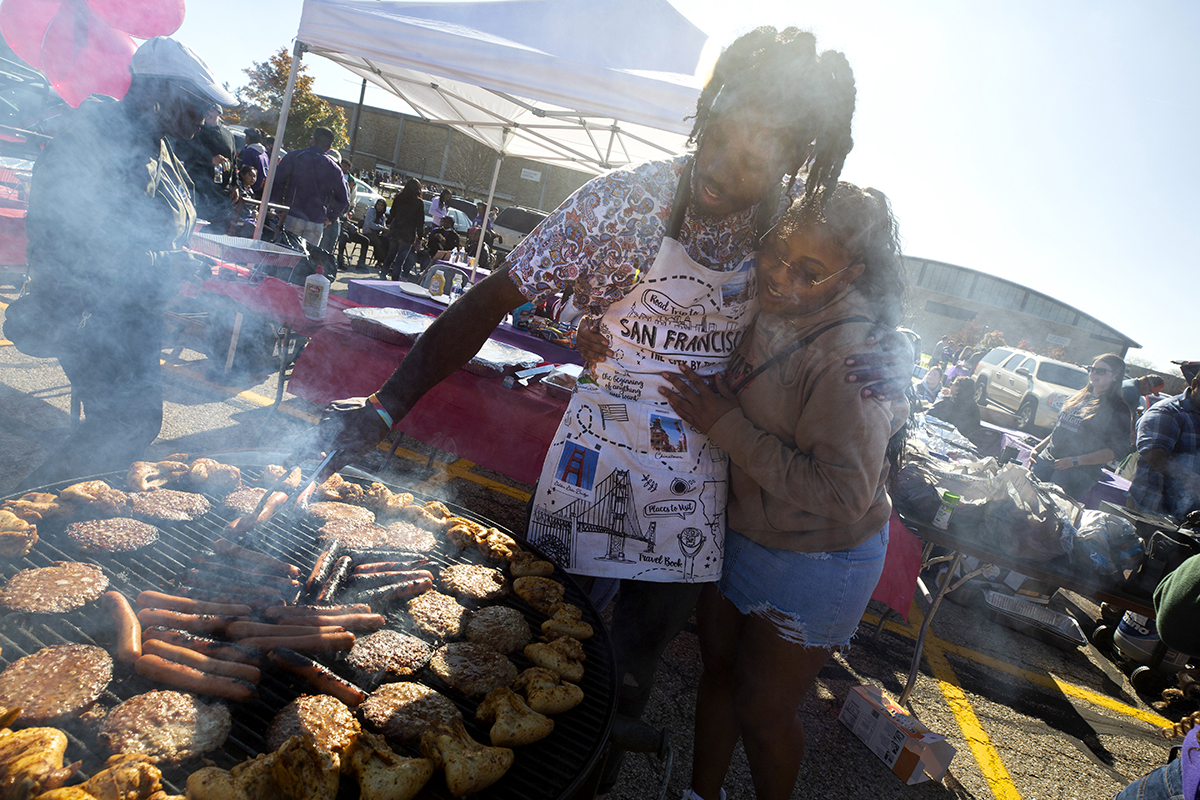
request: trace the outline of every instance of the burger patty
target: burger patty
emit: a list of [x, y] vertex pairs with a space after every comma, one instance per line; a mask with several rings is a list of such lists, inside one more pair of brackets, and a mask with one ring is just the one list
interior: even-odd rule
[[109, 582], [103, 570], [97, 566], [76, 562], [55, 562], [49, 567], [23, 570], [14, 575], [0, 593], [0, 605], [11, 610], [38, 613], [50, 613], [70, 611], [97, 599], [108, 588]]
[[348, 707], [338, 699], [328, 695], [302, 695], [284, 706], [270, 723], [267, 735], [268, 750], [277, 750], [291, 737], [298, 734], [309, 735], [316, 746], [330, 752], [343, 755], [355, 744], [361, 731], [358, 721]]
[[154, 521], [191, 521], [207, 513], [211, 508], [209, 501], [199, 494], [166, 489], [131, 494], [131, 505], [134, 516]]
[[364, 682], [376, 683], [391, 676], [403, 678], [415, 675], [427, 664], [433, 649], [429, 644], [413, 636], [390, 630], [380, 630], [356, 641], [347, 658], [347, 662]]
[[523, 649], [532, 639], [532, 632], [523, 615], [516, 609], [504, 606], [490, 606], [468, 613], [465, 620], [464, 631], [467, 641], [487, 646], [499, 653], [507, 654]]
[[91, 554], [123, 552], [133, 551], [157, 541], [159, 534], [158, 529], [152, 525], [129, 518], [116, 517], [111, 519], [93, 520], [73, 523], [67, 526], [66, 533], [69, 540], [82, 552]]
[[124, 701], [110, 712], [105, 719], [98, 738], [114, 754], [144, 754], [155, 763], [167, 762], [176, 763], [219, 748], [223, 745], [231, 729], [231, 714], [223, 703], [205, 704], [192, 695], [173, 691], [148, 691]]
[[113, 661], [104, 649], [92, 645], [73, 644], [48, 647], [15, 661], [0, 674], [0, 707], [22, 709], [20, 725], [57, 725], [77, 717], [95, 702], [113, 677]]
[[363, 719], [373, 728], [392, 740], [405, 744], [415, 744], [420, 738], [422, 733], [436, 724], [449, 724], [455, 719], [461, 719], [461, 714], [452, 701], [430, 688], [421, 684], [408, 682], [388, 683], [368, 696], [360, 708]]
[[418, 553], [431, 551], [437, 546], [438, 540], [433, 534], [407, 521], [397, 521], [386, 525], [386, 534], [387, 540], [385, 546], [392, 549]]
[[250, 487], [236, 490], [226, 495], [222, 502], [223, 506], [239, 514], [249, 514], [255, 509], [266, 492], [265, 488]]
[[480, 565], [461, 564], [446, 567], [440, 572], [439, 582], [444, 590], [457, 597], [478, 601], [494, 600], [502, 597], [508, 593], [509, 589], [508, 581], [500, 570]]
[[323, 542], [337, 539], [346, 549], [355, 550], [369, 550], [383, 547], [386, 537], [386, 531], [373, 523], [355, 519], [345, 519], [335, 518], [325, 522], [318, 530], [318, 537]]
[[308, 515], [325, 522], [337, 520], [344, 520], [356, 522], [363, 524], [370, 524], [375, 522], [375, 514], [370, 509], [335, 501], [312, 502], [307, 508]]
[[430, 669], [449, 686], [471, 697], [482, 697], [492, 690], [511, 685], [516, 679], [518, 671], [509, 659], [484, 645], [467, 642], [454, 642], [443, 646], [434, 653], [430, 661]]
[[457, 637], [461, 632], [463, 617], [467, 610], [452, 597], [430, 590], [409, 601], [407, 610], [414, 623], [421, 631], [442, 639]]

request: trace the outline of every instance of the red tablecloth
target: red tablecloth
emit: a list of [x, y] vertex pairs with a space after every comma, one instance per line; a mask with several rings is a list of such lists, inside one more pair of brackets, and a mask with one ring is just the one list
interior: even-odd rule
[[907, 621], [913, 600], [921, 565], [922, 543], [903, 523], [894, 508], [888, 526], [889, 538], [884, 569], [871, 599], [883, 602]]
[[269, 277], [256, 284], [217, 280], [206, 280], [193, 289], [195, 293], [217, 294], [226, 297], [251, 310], [265, 315], [304, 336], [310, 336], [323, 327], [331, 325], [349, 325], [349, 321], [342, 312], [346, 308], [355, 307], [360, 304], [334, 296], [329, 297], [324, 320], [313, 321], [304, 316], [301, 300], [302, 287]]
[[24, 207], [0, 207], [0, 264], [7, 265], [22, 265], [26, 263], [26, 250], [27, 240], [25, 228], [25, 222], [26, 212]]
[[[567, 403], [549, 396], [539, 383], [527, 388], [506, 389], [499, 379], [485, 378], [459, 370], [431, 390], [400, 423], [400, 430], [428, 444], [450, 452], [519, 481], [532, 484], [538, 479], [542, 462]], [[410, 348], [392, 345], [357, 334], [346, 325], [330, 325], [315, 332], [293, 368], [289, 392], [320, 405], [342, 397], [366, 396], [375, 390], [389, 377]]]

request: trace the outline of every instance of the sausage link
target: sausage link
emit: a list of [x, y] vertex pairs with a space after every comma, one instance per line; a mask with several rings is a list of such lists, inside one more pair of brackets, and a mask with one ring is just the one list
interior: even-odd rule
[[234, 678], [210, 675], [185, 665], [174, 663], [156, 655], [143, 655], [134, 664], [135, 670], [144, 677], [177, 688], [200, 694], [216, 696], [243, 702], [251, 700], [256, 696], [256, 687], [245, 681]]
[[245, 646], [194, 635], [181, 631], [159, 626], [147, 628], [143, 631], [143, 649], [147, 641], [158, 640], [189, 649], [213, 658], [254, 665], [261, 665], [265, 657], [262, 651]]
[[268, 651], [278, 647], [285, 647], [299, 652], [313, 653], [333, 652], [352, 649], [355, 641], [355, 634], [348, 632], [327, 633], [295, 636], [269, 636], [249, 637], [239, 641], [240, 645]]
[[148, 640], [143, 647], [146, 654], [158, 656], [174, 663], [190, 667], [206, 674], [239, 679], [255, 685], [261, 681], [261, 671], [256, 667], [248, 664], [209, 657], [201, 653], [160, 640]]
[[302, 616], [331, 616], [361, 614], [372, 614], [371, 607], [363, 603], [321, 606], [303, 604], [299, 605], [273, 605], [265, 609], [262, 613], [263, 619], [272, 620], [285, 616], [291, 617]]
[[244, 616], [250, 615], [252, 611], [250, 605], [238, 604], [213, 603], [186, 597], [182, 597], [154, 591], [142, 591], [137, 598], [137, 605], [141, 608], [155, 608], [195, 614], [206, 614]]
[[328, 578], [341, 554], [342, 544], [336, 539], [332, 539], [317, 557], [312, 571], [305, 585], [306, 592], [311, 596], [318, 592]]
[[110, 591], [102, 595], [112, 618], [117, 633], [116, 642], [117, 660], [124, 663], [134, 663], [142, 655], [142, 626], [136, 614], [123, 594], [115, 591]]
[[138, 612], [137, 617], [143, 626], [165, 626], [201, 634], [222, 633], [231, 622], [237, 621], [240, 617], [229, 615], [211, 615], [189, 614], [162, 609], [144, 608]]
[[427, 559], [416, 558], [409, 560], [371, 561], [357, 564], [352, 571], [353, 575], [381, 573], [382, 572], [407, 571], [429, 563]]
[[273, 491], [256, 515], [247, 514], [237, 517], [228, 524], [227, 529], [231, 535], [239, 535], [248, 531], [271, 517], [279, 507], [286, 503], [288, 494], [280, 491]]
[[219, 568], [215, 566], [194, 567], [185, 574], [182, 580], [186, 582], [201, 585], [213, 583], [239, 587], [245, 591], [245, 587], [270, 587], [284, 594], [298, 590], [301, 585], [298, 581], [282, 576], [263, 573], [247, 573], [229, 569]]
[[416, 596], [432, 588], [432, 574], [427, 572], [425, 574], [392, 585], [366, 590], [359, 594], [357, 598], [377, 609], [387, 607], [396, 602]]
[[281, 625], [298, 626], [338, 626], [343, 629], [353, 631], [370, 631], [382, 629], [386, 624], [386, 620], [381, 614], [344, 614], [346, 615], [314, 616], [278, 616], [275, 621]]
[[362, 690], [338, 676], [322, 665], [286, 647], [280, 647], [272, 650], [269, 655], [271, 662], [277, 666], [303, 679], [319, 691], [333, 696], [350, 706], [357, 706], [366, 699], [366, 695]]
[[230, 583], [226, 580], [220, 580], [221, 576], [215, 576], [197, 573], [193, 571], [182, 576], [182, 582], [184, 586], [193, 586], [206, 591], [225, 593], [238, 593], [253, 596], [259, 596], [271, 598], [281, 598], [285, 595], [282, 589], [272, 586]]
[[325, 626], [281, 624], [246, 621], [237, 621], [229, 625], [225, 634], [232, 639], [239, 640], [254, 637], [269, 636], [303, 636], [315, 634], [343, 632], [345, 628], [337, 625]]
[[235, 604], [248, 606], [256, 611], [279, 603], [282, 598], [222, 591], [215, 591], [204, 588], [184, 585], [179, 587], [178, 591], [188, 597], [218, 604]]
[[300, 569], [291, 564], [262, 553], [242, 547], [226, 539], [219, 539], [214, 542], [214, 550], [219, 553], [237, 558], [242, 561], [270, 568], [274, 572], [298, 579], [301, 575]]
[[362, 590], [397, 584], [410, 579], [433, 575], [427, 570], [406, 570], [402, 571], [392, 571], [372, 573], [361, 573], [351, 577], [350, 585], [357, 590]]
[[325, 582], [321, 585], [320, 590], [314, 598], [317, 604], [326, 604], [331, 603], [341, 589], [349, 575], [353, 559], [348, 555], [339, 557]]

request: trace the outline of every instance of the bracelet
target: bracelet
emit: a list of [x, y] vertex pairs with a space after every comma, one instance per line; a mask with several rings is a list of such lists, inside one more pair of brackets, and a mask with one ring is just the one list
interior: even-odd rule
[[385, 423], [390, 430], [394, 429], [396, 424], [390, 414], [376, 396], [375, 394], [371, 394], [367, 399]]
[[1076, 468], [1080, 466], [1080, 462], [1078, 457], [1073, 457], [1072, 460], [1072, 464], [1074, 468]]

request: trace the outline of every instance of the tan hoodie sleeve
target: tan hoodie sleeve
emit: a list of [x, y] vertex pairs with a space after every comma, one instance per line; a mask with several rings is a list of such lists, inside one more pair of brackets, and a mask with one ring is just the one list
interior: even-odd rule
[[893, 405], [859, 397], [859, 385], [845, 382], [842, 366], [846, 354], [839, 350], [821, 359], [824, 363], [804, 376], [795, 387], [782, 387], [781, 403], [804, 403], [794, 434], [794, 445], [758, 427], [747, 418], [739, 407], [726, 413], [707, 434], [765, 492], [792, 504], [799, 510], [847, 525], [863, 519], [875, 501], [887, 444], [893, 425]]

